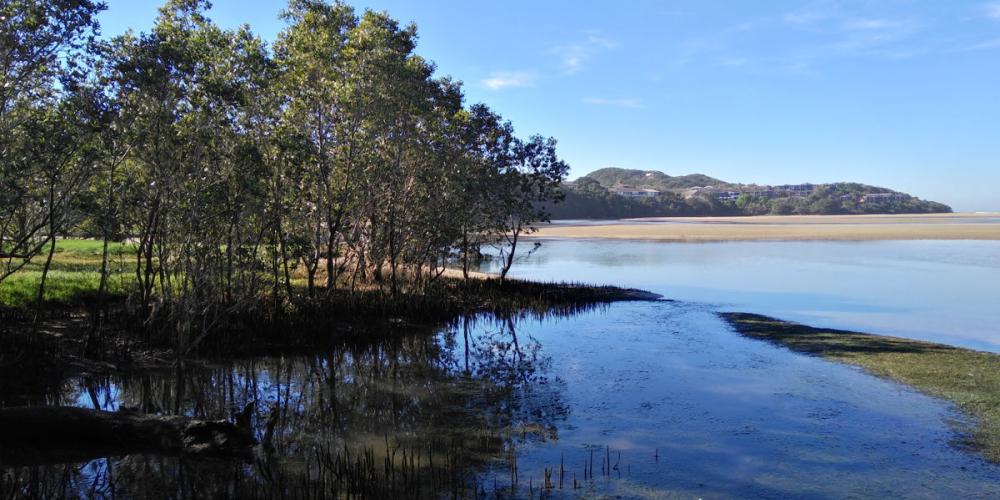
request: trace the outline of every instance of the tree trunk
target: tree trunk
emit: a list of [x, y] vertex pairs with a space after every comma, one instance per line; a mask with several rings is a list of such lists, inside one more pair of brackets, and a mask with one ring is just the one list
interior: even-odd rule
[[48, 271], [50, 269], [56, 245], [56, 237], [53, 226], [49, 241], [50, 239], [50, 247], [43, 269], [38, 288], [38, 292], [36, 298], [34, 319], [33, 324], [37, 326], [39, 320], [44, 306], [44, 294]]
[[40, 307], [44, 299], [44, 294], [47, 275], [50, 269], [57, 242], [57, 238], [55, 234], [50, 235], [50, 246], [42, 272], [38, 289], [36, 300], [36, 304]]
[[505, 257], [500, 277], [500, 284], [504, 283], [507, 275], [512, 266], [520, 232], [520, 228], [514, 231], [513, 236], [510, 240], [511, 248], [507, 256]]
[[468, 232], [463, 230], [463, 238], [462, 242], [463, 252], [462, 250], [463, 278], [467, 283], [470, 277], [469, 272], [469, 249]]

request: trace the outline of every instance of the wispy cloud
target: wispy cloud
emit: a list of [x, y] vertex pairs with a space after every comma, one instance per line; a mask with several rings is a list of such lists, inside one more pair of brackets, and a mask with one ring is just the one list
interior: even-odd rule
[[974, 51], [985, 50], [1000, 49], [1000, 38], [985, 41], [968, 46], [960, 50], [967, 51]]
[[781, 17], [781, 20], [784, 24], [799, 28], [810, 28], [832, 17], [830, 12], [819, 10], [802, 10], [784, 13]]
[[900, 21], [881, 19], [853, 19], [844, 23], [844, 27], [848, 30], [863, 31], [867, 31], [893, 29], [900, 27], [901, 25]]
[[987, 17], [991, 19], [1000, 21], [1000, 1], [994, 1], [983, 4], [983, 9]]
[[563, 68], [568, 74], [574, 74], [582, 70], [595, 54], [599, 52], [616, 49], [621, 47], [621, 43], [609, 38], [596, 34], [590, 34], [582, 41], [575, 43], [560, 45], [551, 48], [548, 52], [559, 57], [561, 60]]
[[493, 72], [490, 76], [480, 81], [483, 85], [492, 90], [500, 90], [508, 88], [527, 87], [532, 86], [538, 78], [536, 74], [528, 72]]
[[621, 47], [621, 43], [611, 39], [602, 36], [596, 35], [589, 35], [587, 38], [587, 42], [590, 44], [605, 48], [606, 49], [613, 49]]
[[889, 56], [905, 52], [897, 47], [890, 51], [880, 51], [881, 47], [902, 42], [922, 31], [925, 26], [919, 20], [908, 15], [885, 17], [872, 17], [865, 15], [864, 9], [850, 9], [835, 3], [823, 3], [808, 10], [792, 11], [779, 16], [780, 24], [792, 29], [810, 34], [814, 39], [813, 51], [819, 54], [830, 48], [843, 52], [867, 52], [871, 55], [884, 55]]
[[587, 97], [582, 99], [582, 102], [593, 105], [609, 106], [633, 109], [640, 109], [644, 107], [642, 101], [637, 98], [605, 98]]
[[751, 63], [750, 59], [746, 58], [736, 57], [726, 57], [721, 60], [720, 63], [722, 66], [731, 67], [743, 67], [747, 66]]
[[[905, 19], [862, 19], [850, 19], [842, 23], [840, 32], [835, 35], [841, 40], [833, 45], [839, 49], [851, 51], [855, 50], [862, 51], [878, 48], [904, 41], [917, 33], [921, 30], [921, 24], [916, 21]], [[889, 51], [882, 51], [883, 55], [889, 54]], [[894, 53], [900, 53], [897, 49]]]
[[586, 45], [582, 44], [559, 45], [550, 49], [550, 53], [557, 55], [561, 60], [563, 68], [567, 73], [572, 74], [576, 73], [583, 69], [584, 65], [591, 57], [592, 49]]

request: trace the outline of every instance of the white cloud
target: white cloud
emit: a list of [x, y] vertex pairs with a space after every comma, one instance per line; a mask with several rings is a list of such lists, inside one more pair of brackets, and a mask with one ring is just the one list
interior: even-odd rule
[[492, 90], [500, 90], [508, 88], [527, 87], [532, 86], [538, 77], [532, 73], [522, 72], [493, 72], [489, 77], [482, 80], [481, 83], [488, 88]]
[[983, 5], [983, 8], [986, 14], [986, 16], [992, 19], [1000, 21], [1000, 2], [990, 2]]
[[920, 24], [914, 21], [902, 20], [866, 19], [848, 21], [843, 24], [842, 40], [834, 46], [846, 50], [867, 50], [901, 42], [911, 37], [922, 29]]
[[[941, 42], [931, 31], [937, 25], [912, 10], [870, 8], [836, 0], [813, 0], [809, 6], [795, 10], [786, 10], [700, 33], [673, 46], [674, 52], [668, 55], [672, 67], [679, 68], [691, 64], [708, 65], [761, 74], [777, 73], [791, 75], [815, 74], [825, 66], [821, 62], [828, 59], [865, 58], [893, 60], [914, 58], [941, 50]], [[747, 49], [758, 49], [763, 46], [767, 50], [748, 59]], [[1000, 6], [1000, 0], [978, 0], [994, 3]]]
[[606, 49], [613, 49], [621, 47], [621, 43], [602, 36], [594, 35], [589, 35], [587, 39], [588, 43], [602, 47]]
[[590, 34], [583, 42], [557, 46], [550, 49], [549, 52], [556, 55], [561, 59], [564, 70], [569, 74], [574, 74], [582, 70], [590, 59], [598, 52], [616, 49], [621, 47], [621, 43], [611, 39], [595, 34]]
[[567, 73], [572, 74], [579, 72], [583, 67], [585, 61], [589, 60], [591, 56], [590, 48], [582, 44], [574, 44], [572, 45], [565, 45], [552, 48], [550, 52], [560, 57], [564, 69]]
[[644, 107], [641, 100], [637, 98], [623, 98], [611, 99], [603, 98], [587, 97], [581, 100], [582, 102], [593, 105], [610, 106], [633, 109], [640, 109]]
[[[832, 3], [818, 9], [787, 12], [780, 18], [783, 23], [794, 29], [811, 33], [816, 37], [829, 39], [826, 47], [841, 51], [866, 53], [870, 55], [884, 55], [892, 57], [900, 50], [882, 50], [887, 46], [903, 42], [924, 29], [923, 23], [911, 17], [896, 18], [868, 17], [855, 12], [848, 12]], [[820, 45], [813, 48], [822, 52], [824, 46]]]

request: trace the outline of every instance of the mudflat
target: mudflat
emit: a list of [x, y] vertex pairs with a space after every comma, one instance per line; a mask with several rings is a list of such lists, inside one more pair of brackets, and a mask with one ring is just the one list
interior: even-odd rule
[[594, 238], [681, 241], [818, 240], [1000, 240], [1000, 213], [954, 213], [948, 214], [891, 215], [778, 216], [726, 217], [683, 217], [632, 219], [617, 221], [569, 222], [544, 225], [532, 236], [544, 238]]

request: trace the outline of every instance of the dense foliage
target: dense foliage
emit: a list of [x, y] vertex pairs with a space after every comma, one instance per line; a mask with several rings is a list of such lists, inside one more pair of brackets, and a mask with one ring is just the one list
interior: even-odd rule
[[[675, 216], [772, 215], [889, 214], [950, 212], [951, 208], [944, 204], [924, 200], [887, 189], [855, 183], [836, 183], [813, 186], [811, 193], [795, 194], [771, 190], [769, 195], [758, 194], [770, 186], [743, 186], [718, 180], [699, 174], [672, 177], [660, 172], [610, 168], [598, 170], [579, 179], [565, 189], [563, 203], [551, 207], [552, 218], [561, 219], [598, 219]], [[608, 189], [618, 185], [629, 185], [634, 187], [655, 189], [661, 192], [654, 197], [636, 198], [621, 196]], [[718, 193], [741, 193], [734, 199], [719, 199]], [[691, 192], [691, 188], [707, 188], [699, 192]]]
[[724, 181], [702, 174], [693, 174], [678, 176], [671, 176], [659, 171], [647, 171], [609, 167], [596, 170], [590, 173], [586, 177], [596, 181], [601, 185], [607, 187], [618, 185], [627, 185], [647, 187], [663, 191], [703, 186], [731, 187], [733, 185]]
[[[35, 261], [49, 261], [61, 238], [71, 235], [93, 236], [104, 242], [99, 294], [107, 290], [109, 241], [132, 245], [128, 308], [147, 325], [170, 325], [181, 344], [192, 343], [230, 315], [266, 309], [271, 315], [293, 304], [363, 287], [387, 294], [428, 289], [442, 274], [448, 260], [473, 261], [482, 245], [498, 245], [508, 272], [519, 237], [548, 216], [542, 208], [557, 200], [567, 166], [557, 158], [554, 139], [516, 137], [510, 124], [484, 105], [465, 105], [460, 82], [434, 76], [434, 65], [415, 53], [417, 28], [400, 25], [385, 13], [369, 11], [358, 14], [350, 6], [318, 0], [291, 0], [282, 17], [288, 24], [271, 47], [246, 27], [225, 31], [206, 18], [207, 0], [168, 0], [151, 30], [99, 41], [94, 36], [102, 3], [85, 0], [17, 0], [0, 6], [0, 187], [0, 282]], [[39, 302], [44, 293], [46, 265], [38, 289]]]

